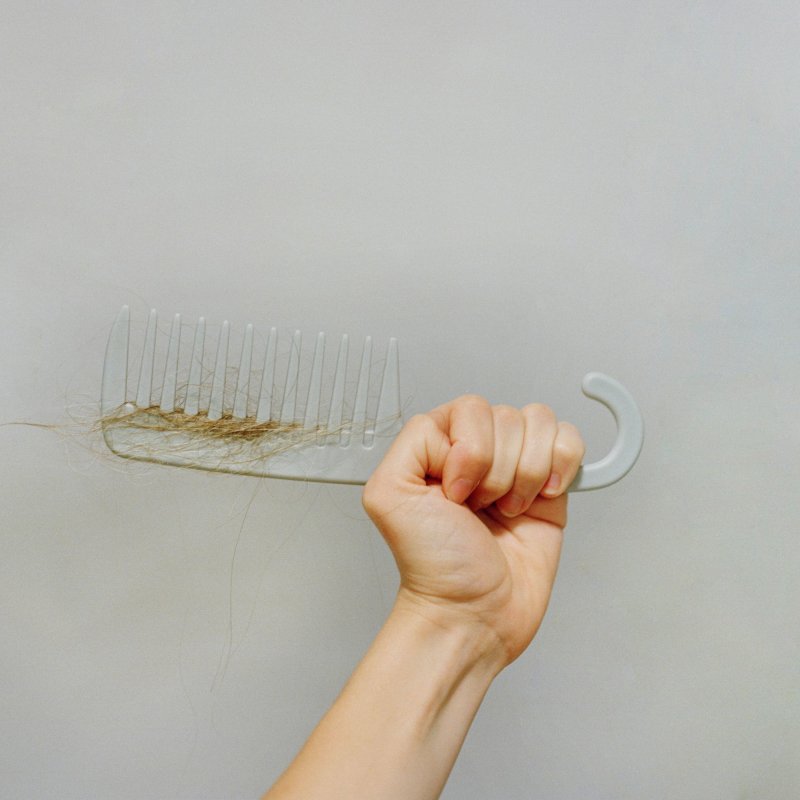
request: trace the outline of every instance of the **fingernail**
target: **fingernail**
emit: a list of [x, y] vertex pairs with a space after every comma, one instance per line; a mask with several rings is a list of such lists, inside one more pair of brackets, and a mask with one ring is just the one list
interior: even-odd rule
[[475, 486], [475, 483], [467, 479], [462, 478], [453, 482], [448, 493], [449, 499], [458, 504], [462, 504], [471, 493]]
[[549, 478], [543, 490], [548, 493], [554, 493], [558, 491], [561, 482], [561, 478], [557, 473], [552, 473]]
[[523, 506], [523, 498], [515, 494], [505, 498], [502, 504], [497, 507], [504, 516], [511, 517], [517, 516], [520, 512]]

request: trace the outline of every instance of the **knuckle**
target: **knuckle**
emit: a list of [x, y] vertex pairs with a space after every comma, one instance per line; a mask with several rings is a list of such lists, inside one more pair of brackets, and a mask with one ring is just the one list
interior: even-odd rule
[[554, 445], [553, 452], [554, 459], [561, 461], [567, 461], [578, 460], [583, 456], [584, 448], [577, 442], [570, 440], [557, 440]]
[[563, 421], [559, 423], [559, 427], [563, 432], [567, 433], [578, 440], [582, 438], [579, 430], [572, 422]]
[[577, 452], [582, 457], [585, 452], [586, 447], [582, 436], [579, 430], [574, 424], [567, 422], [559, 422], [559, 434], [557, 443], [565, 445], [573, 452]]
[[429, 415], [424, 413], [416, 413], [406, 422], [406, 426], [411, 427], [421, 427], [426, 426], [433, 421]]
[[437, 424], [433, 417], [429, 414], [423, 413], [417, 413], [410, 418], [406, 423], [405, 427], [414, 434], [418, 436], [425, 436], [433, 432], [438, 430]]
[[480, 395], [476, 394], [468, 393], [457, 398], [455, 402], [461, 406], [468, 408], [473, 408], [477, 410], [489, 408], [488, 400]]
[[556, 419], [555, 413], [548, 405], [541, 403], [533, 403], [525, 406], [522, 410], [524, 416], [532, 421], [540, 423], [555, 423]]
[[482, 473], [488, 470], [493, 462], [492, 453], [475, 442], [463, 441], [458, 443], [466, 463], [473, 469]]
[[521, 420], [522, 416], [520, 411], [512, 406], [504, 404], [500, 404], [492, 407], [494, 417], [499, 421], [513, 423]]

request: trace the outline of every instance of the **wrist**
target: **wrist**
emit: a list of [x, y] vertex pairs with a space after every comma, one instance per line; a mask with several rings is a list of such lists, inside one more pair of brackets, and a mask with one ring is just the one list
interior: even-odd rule
[[508, 663], [505, 649], [497, 633], [478, 618], [460, 609], [434, 599], [423, 597], [401, 586], [387, 624], [393, 620], [408, 627], [419, 640], [427, 642], [433, 652], [439, 652], [443, 660], [451, 662], [451, 669], [461, 672], [488, 676], [489, 684]]

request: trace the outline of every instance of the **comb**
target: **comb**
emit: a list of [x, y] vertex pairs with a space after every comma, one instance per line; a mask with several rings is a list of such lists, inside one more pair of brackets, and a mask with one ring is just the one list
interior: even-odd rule
[[[172, 318], [168, 334], [159, 331], [157, 311], [152, 310], [147, 321], [136, 382], [129, 380], [130, 322], [129, 307], [124, 305], [112, 326], [106, 350], [101, 389], [101, 422], [104, 439], [111, 451], [124, 458], [190, 468], [265, 477], [364, 485], [403, 425], [401, 404], [397, 339], [389, 339], [382, 364], [374, 365], [372, 339], [365, 337], [358, 360], [351, 360], [349, 336], [341, 336], [332, 372], [326, 368], [327, 340], [324, 333], [317, 334], [312, 349], [304, 346], [300, 330], [283, 337], [272, 327], [264, 339], [263, 357], [255, 358], [255, 332], [252, 323], [245, 326], [237, 359], [230, 363], [231, 328], [227, 321], [222, 324], [214, 346], [208, 346], [205, 319], [201, 317], [188, 333], [178, 313]], [[597, 371], [583, 377], [583, 394], [607, 406], [617, 422], [617, 438], [609, 454], [599, 462], [582, 466], [568, 491], [595, 490], [619, 481], [633, 466], [642, 448], [644, 430], [642, 416], [630, 393], [619, 382]], [[352, 369], [357, 367], [357, 380], [351, 380]]]

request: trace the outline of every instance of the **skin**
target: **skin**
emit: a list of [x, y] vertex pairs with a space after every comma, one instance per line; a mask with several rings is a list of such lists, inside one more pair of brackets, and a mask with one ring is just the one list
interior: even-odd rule
[[439, 797], [480, 703], [495, 676], [525, 650], [539, 629], [554, 584], [567, 517], [567, 488], [575, 476], [585, 451], [581, 436], [572, 424], [557, 421], [550, 408], [536, 403], [517, 410], [469, 394], [410, 419], [363, 490], [363, 505], [393, 553], [400, 573], [400, 587], [391, 614], [341, 694], [287, 770], [265, 796], [268, 800], [358, 798], [429, 800]]

